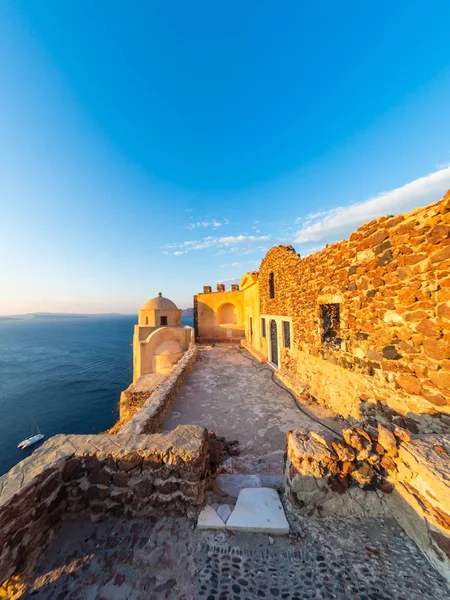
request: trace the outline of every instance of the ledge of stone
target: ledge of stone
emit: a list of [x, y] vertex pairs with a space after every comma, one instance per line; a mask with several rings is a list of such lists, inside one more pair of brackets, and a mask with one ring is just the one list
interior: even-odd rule
[[0, 549], [0, 597], [3, 591], [2, 584], [17, 572], [30, 570], [53, 540], [65, 514], [86, 513], [94, 521], [109, 517], [143, 517], [167, 513], [185, 514], [203, 503], [206, 477], [209, 469], [208, 430], [198, 425], [183, 425], [168, 433], [148, 435], [139, 434], [101, 435], [58, 435], [50, 439], [35, 452], [0, 478]]
[[145, 402], [141, 409], [121, 428], [120, 433], [130, 434], [153, 433], [161, 424], [169, 407], [175, 396], [177, 391], [196, 359], [198, 350], [196, 346], [192, 346], [186, 353], [173, 370], [162, 383], [150, 396]]

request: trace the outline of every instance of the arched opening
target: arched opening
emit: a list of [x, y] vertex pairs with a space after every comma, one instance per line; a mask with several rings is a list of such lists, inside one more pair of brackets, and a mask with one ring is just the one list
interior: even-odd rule
[[238, 320], [237, 311], [236, 307], [231, 303], [225, 303], [219, 307], [217, 315], [219, 325], [220, 324], [225, 324], [229, 325], [233, 324], [237, 324]]
[[148, 325], [148, 317], [146, 317], [145, 320], [146, 325]]

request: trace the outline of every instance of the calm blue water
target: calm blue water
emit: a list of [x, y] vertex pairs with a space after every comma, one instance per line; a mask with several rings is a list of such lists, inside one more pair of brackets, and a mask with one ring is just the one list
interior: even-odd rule
[[[41, 430], [47, 438], [58, 433], [98, 433], [111, 427], [118, 417], [118, 404], [121, 391], [131, 383], [132, 373], [132, 345], [133, 328], [138, 319], [134, 316], [92, 317], [80, 319], [65, 319], [0, 321], [0, 475], [30, 454], [37, 446], [25, 451], [17, 449], [17, 444], [30, 435], [31, 418], [35, 418]], [[182, 318], [185, 324], [192, 325], [192, 318]]]

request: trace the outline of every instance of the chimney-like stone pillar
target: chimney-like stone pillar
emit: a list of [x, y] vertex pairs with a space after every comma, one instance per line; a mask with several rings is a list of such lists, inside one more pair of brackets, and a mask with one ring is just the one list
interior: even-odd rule
[[217, 292], [225, 292], [225, 285], [223, 284], [217, 284]]
[[231, 290], [234, 291], [239, 291], [239, 284], [231, 284]]
[[212, 291], [212, 290], [211, 286], [204, 286], [203, 288], [203, 292], [204, 294], [209, 293], [213, 292]]

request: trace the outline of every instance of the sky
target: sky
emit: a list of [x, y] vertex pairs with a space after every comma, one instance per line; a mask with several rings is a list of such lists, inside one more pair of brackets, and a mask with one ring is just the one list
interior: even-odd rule
[[256, 269], [270, 246], [291, 243], [303, 257], [345, 237], [364, 222], [387, 213], [394, 214], [439, 200], [450, 187], [450, 46], [448, 42], [449, 0], [345, 1], [298, 1], [158, 2], [150, 0], [0, 0], [0, 315], [38, 311], [135, 313], [146, 300], [160, 291], [183, 308], [192, 306], [192, 296], [205, 286], [238, 281], [244, 272]]

